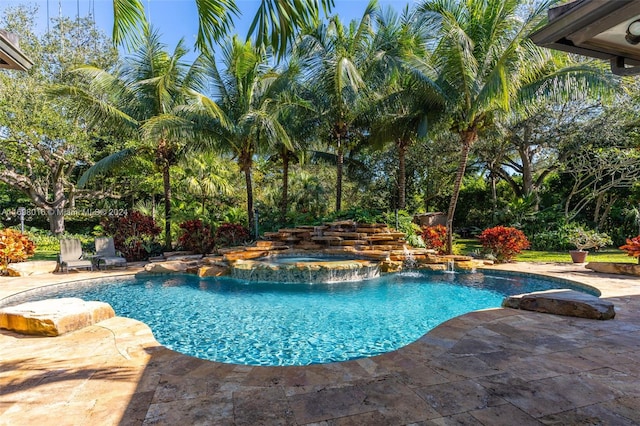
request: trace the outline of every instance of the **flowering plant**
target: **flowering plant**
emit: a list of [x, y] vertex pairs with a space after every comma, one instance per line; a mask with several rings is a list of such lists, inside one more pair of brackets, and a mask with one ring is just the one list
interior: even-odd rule
[[433, 226], [424, 226], [422, 229], [422, 237], [426, 248], [435, 250], [439, 253], [444, 253], [446, 249], [447, 233], [446, 227], [442, 225], [437, 225]]
[[224, 223], [217, 228], [215, 236], [215, 241], [221, 246], [234, 246], [238, 244], [246, 242], [250, 239], [250, 234], [248, 230], [240, 224]]
[[27, 236], [16, 230], [7, 228], [7, 229], [0, 230], [0, 273], [4, 275], [6, 272], [9, 263], [24, 261], [35, 253], [35, 245]]
[[499, 262], [508, 262], [524, 249], [529, 248], [529, 242], [523, 232], [515, 228], [498, 226], [484, 230], [479, 237], [484, 249], [490, 251], [496, 258]]
[[198, 219], [182, 222], [179, 226], [181, 230], [181, 234], [178, 239], [178, 244], [183, 250], [192, 251], [196, 253], [203, 254], [210, 253], [214, 247], [214, 238], [210, 226], [205, 224]]
[[626, 240], [626, 244], [618, 248], [627, 252], [628, 256], [637, 257], [640, 265], [640, 235], [631, 239], [627, 238]]

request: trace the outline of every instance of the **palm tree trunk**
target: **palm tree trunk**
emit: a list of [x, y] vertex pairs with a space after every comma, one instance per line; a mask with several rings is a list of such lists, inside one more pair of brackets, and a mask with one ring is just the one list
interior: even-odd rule
[[282, 157], [283, 163], [283, 176], [282, 189], [281, 212], [281, 223], [284, 225], [286, 222], [286, 216], [288, 208], [288, 186], [289, 162], [289, 152], [284, 148]]
[[401, 210], [405, 209], [406, 205], [406, 158], [407, 144], [402, 141], [403, 140], [398, 140], [398, 158], [399, 162], [398, 167], [398, 175], [397, 179], [398, 183], [398, 209]]
[[[254, 216], [252, 179], [252, 166], [250, 162], [245, 162], [242, 167], [243, 171], [245, 175], [245, 180], [247, 195], [247, 202], [248, 224], [248, 228], [253, 230]], [[255, 235], [256, 240], [257, 239], [258, 235]]]
[[497, 182], [496, 175], [492, 170], [490, 173], [491, 185], [492, 207], [492, 224], [495, 225], [497, 216]]
[[172, 194], [170, 180], [170, 166], [168, 161], [165, 161], [162, 167], [162, 172], [164, 195], [165, 223], [165, 246], [166, 250], [170, 251], [172, 250], [171, 227], [171, 200]]
[[341, 142], [341, 138], [338, 134], [337, 143], [337, 167], [336, 190], [336, 205], [335, 209], [338, 213], [341, 209], [342, 187], [343, 174], [344, 156], [343, 148]]
[[460, 134], [462, 146], [461, 156], [459, 166], [455, 178], [453, 192], [450, 201], [447, 217], [447, 253], [452, 255], [453, 237], [453, 221], [462, 181], [464, 176], [471, 146], [477, 137], [477, 131], [473, 130], [469, 130]]

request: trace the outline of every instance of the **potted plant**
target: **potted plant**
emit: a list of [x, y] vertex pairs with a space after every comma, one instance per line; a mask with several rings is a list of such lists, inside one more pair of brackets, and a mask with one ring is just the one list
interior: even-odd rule
[[584, 263], [588, 253], [587, 249], [593, 248], [597, 249], [613, 243], [611, 239], [606, 233], [601, 233], [594, 230], [586, 229], [583, 226], [579, 225], [573, 227], [569, 232], [568, 239], [570, 243], [574, 245], [576, 249], [569, 252], [574, 263]]

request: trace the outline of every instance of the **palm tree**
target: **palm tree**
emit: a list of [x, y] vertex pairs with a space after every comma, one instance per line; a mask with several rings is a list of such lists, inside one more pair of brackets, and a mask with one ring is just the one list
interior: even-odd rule
[[336, 212], [341, 210], [344, 155], [352, 139], [353, 125], [363, 107], [367, 87], [364, 77], [368, 63], [373, 59], [370, 55], [371, 42], [373, 35], [373, 18], [377, 8], [376, 0], [372, 0], [367, 6], [360, 21], [353, 21], [346, 28], [337, 16], [332, 17], [329, 22], [308, 30], [302, 37], [298, 47], [307, 65], [307, 79], [314, 82], [313, 92], [317, 95], [315, 102], [321, 112], [323, 121], [329, 126], [329, 135], [335, 147], [336, 169]]
[[176, 107], [186, 102], [186, 89], [193, 85], [197, 88], [197, 63], [190, 67], [181, 60], [187, 52], [181, 40], [171, 55], [167, 53], [156, 32], [148, 31], [136, 52], [125, 60], [124, 66], [113, 73], [89, 66], [80, 67], [75, 71], [93, 79], [88, 91], [72, 86], [60, 86], [52, 89], [51, 94], [69, 96], [77, 102], [79, 114], [83, 115], [94, 125], [108, 125], [122, 136], [132, 141], [129, 147], [108, 156], [97, 162], [82, 175], [78, 183], [81, 187], [96, 177], [123, 164], [136, 155], [148, 155], [153, 157], [163, 179], [165, 226], [165, 247], [171, 249], [171, 202], [172, 192], [170, 178], [170, 169], [178, 160], [185, 148], [184, 142], [171, 136], [167, 129], [177, 125], [180, 120], [174, 114]]
[[196, 135], [206, 144], [200, 149], [219, 149], [229, 152], [233, 155], [245, 177], [249, 226], [253, 223], [254, 211], [252, 170], [255, 155], [274, 148], [279, 143], [292, 150], [291, 139], [282, 124], [282, 104], [279, 97], [287, 90], [288, 75], [267, 66], [268, 57], [249, 42], [244, 43], [235, 37], [223, 47], [222, 54], [223, 71], [220, 71], [215, 59], [205, 54], [204, 62], [215, 93], [212, 100], [200, 94], [187, 111], [192, 127], [189, 131]]
[[[265, 0], [261, 0], [259, 8], [254, 17], [247, 36], [247, 41], [254, 33], [256, 37], [255, 44], [261, 51], [269, 44], [280, 57], [284, 55], [292, 41], [298, 28], [316, 26], [319, 20], [320, 5], [325, 13], [329, 12], [335, 0]], [[228, 34], [233, 24], [233, 16], [241, 13], [235, 0], [194, 0], [198, 10], [199, 27], [196, 42], [197, 48], [204, 52], [210, 51], [215, 41], [218, 41]], [[143, 34], [148, 25], [145, 15], [144, 6], [142, 0], [113, 0], [114, 16], [113, 39], [115, 43], [135, 46], [139, 34]]]
[[278, 154], [272, 159], [282, 161], [282, 183], [280, 205], [280, 220], [284, 226], [289, 208], [289, 170], [292, 163], [302, 163], [306, 156], [306, 147], [315, 140], [319, 122], [318, 117], [318, 112], [308, 100], [313, 98], [313, 94], [308, 92], [308, 87], [300, 83], [300, 65], [295, 49], [285, 71], [288, 77], [282, 79], [287, 85], [287, 89], [280, 101], [283, 107], [280, 119], [290, 137], [290, 144], [278, 143]]
[[201, 215], [207, 214], [207, 200], [218, 195], [229, 195], [233, 193], [232, 187], [228, 178], [231, 173], [228, 167], [234, 168], [234, 165], [226, 162], [216, 154], [212, 152], [190, 152], [183, 157], [180, 163], [184, 172], [184, 176], [181, 182], [181, 186], [188, 192], [200, 200]]
[[406, 152], [414, 142], [426, 136], [431, 123], [436, 122], [443, 112], [444, 98], [430, 80], [424, 81], [424, 74], [416, 74], [412, 63], [415, 58], [424, 58], [427, 54], [425, 47], [429, 35], [424, 32], [424, 27], [414, 12], [406, 7], [400, 16], [391, 8], [378, 15], [378, 28], [373, 44], [377, 59], [375, 66], [379, 71], [379, 77], [367, 81], [378, 82], [376, 88], [380, 95], [379, 99], [371, 104], [372, 108], [366, 112], [371, 129], [369, 141], [374, 146], [379, 146], [390, 142], [394, 144], [398, 155], [397, 182], [397, 209], [406, 208]]
[[548, 95], [557, 95], [563, 86], [565, 91], [578, 88], [576, 84], [558, 85], [560, 81], [574, 80], [582, 72], [590, 74], [585, 67], [563, 68], [556, 63], [551, 52], [534, 45], [528, 38], [529, 34], [543, 24], [544, 13], [553, 0], [537, 2], [532, 8], [526, 10], [520, 0], [427, 0], [419, 6], [419, 12], [424, 14], [429, 30], [439, 37], [431, 55], [430, 70], [435, 69], [438, 76], [434, 83], [446, 97], [447, 113], [451, 131], [459, 137], [461, 148], [459, 164], [447, 213], [448, 252], [451, 253], [454, 214], [471, 147], [478, 139], [480, 132], [489, 127], [498, 116], [511, 108]]

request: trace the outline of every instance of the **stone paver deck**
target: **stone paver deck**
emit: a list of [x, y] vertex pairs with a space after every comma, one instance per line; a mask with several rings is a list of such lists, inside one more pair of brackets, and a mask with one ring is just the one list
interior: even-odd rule
[[[539, 273], [581, 281], [599, 288], [616, 306], [616, 318], [607, 322], [508, 309], [494, 309], [470, 313], [444, 323], [410, 345], [392, 353], [347, 362], [301, 367], [255, 367], [214, 363], [179, 354], [158, 345], [146, 325], [120, 316], [56, 338], [24, 336], [0, 330], [0, 425], [311, 425], [535, 425], [546, 424], [563, 425], [586, 424], [621, 425], [640, 424], [640, 280], [633, 277], [605, 275], [586, 270], [582, 265], [524, 264], [501, 265], [500, 268]], [[0, 298], [51, 282], [119, 274], [119, 271], [0, 279]]]

